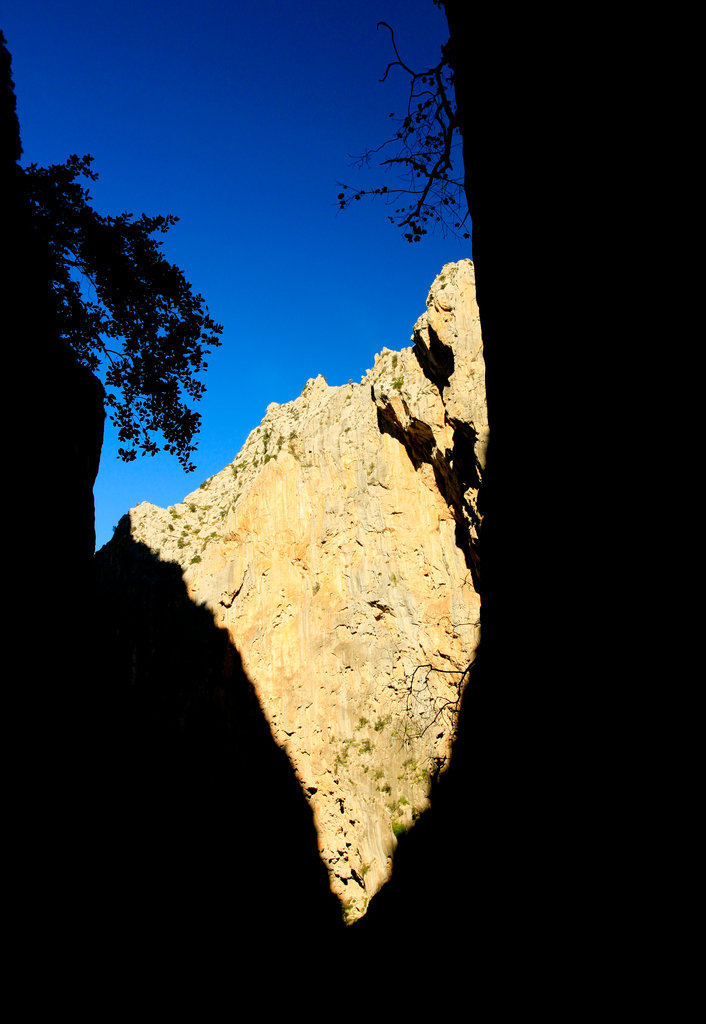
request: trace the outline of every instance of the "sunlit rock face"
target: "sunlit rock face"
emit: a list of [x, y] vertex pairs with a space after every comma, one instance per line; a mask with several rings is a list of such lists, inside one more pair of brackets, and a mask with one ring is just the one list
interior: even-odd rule
[[394, 352], [384, 348], [360, 383], [330, 388], [322, 376], [309, 380], [298, 399], [283, 405], [272, 404], [232, 463], [172, 508], [162, 509], [145, 502], [130, 512], [132, 535], [164, 559], [180, 563], [191, 599], [207, 606], [236, 646], [278, 743], [284, 748], [310, 802], [331, 884], [350, 920], [360, 915], [389, 875], [398, 835], [411, 827], [427, 805], [430, 781], [450, 755], [459, 695], [479, 637], [479, 598], [474, 583], [477, 566], [478, 492], [488, 442], [482, 347], [472, 262], [446, 265], [430, 289], [426, 311], [414, 326], [413, 346]]

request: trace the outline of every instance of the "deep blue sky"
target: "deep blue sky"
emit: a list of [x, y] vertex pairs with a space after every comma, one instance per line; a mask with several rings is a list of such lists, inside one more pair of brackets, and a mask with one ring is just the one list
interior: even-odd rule
[[[198, 406], [203, 418], [194, 474], [184, 474], [175, 458], [162, 454], [127, 465], [116, 459], [117, 441], [108, 426], [95, 494], [97, 542], [101, 547], [124, 512], [145, 499], [167, 507], [231, 461], [271, 401], [285, 402], [297, 397], [309, 377], [322, 373], [334, 385], [360, 379], [382, 347], [407, 346], [414, 321], [423, 311], [428, 287], [445, 262], [471, 256], [470, 243], [435, 235], [411, 246], [389, 222], [384, 204], [362, 202], [342, 214], [335, 205], [339, 182], [362, 182], [351, 158], [386, 139], [390, 112], [401, 112], [406, 101], [405, 77], [398, 70], [379, 83], [392, 54], [389, 33], [375, 28], [380, 19], [394, 26], [399, 49], [412, 67], [435, 64], [448, 33], [444, 14], [429, 0], [269, 0], [218, 3], [211, 0], [25, 0], [4, 5], [0, 22], [11, 53], [25, 163], [61, 163], [72, 153], [93, 155], [99, 179], [90, 189], [100, 213], [173, 213], [181, 219], [165, 238], [164, 255], [180, 266], [224, 330], [222, 347], [214, 351], [203, 379], [208, 391]], [[392, 184], [378, 171], [375, 183]]]

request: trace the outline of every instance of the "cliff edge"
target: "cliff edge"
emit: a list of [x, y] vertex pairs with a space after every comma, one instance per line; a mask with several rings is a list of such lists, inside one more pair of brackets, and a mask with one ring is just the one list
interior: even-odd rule
[[385, 348], [359, 383], [330, 388], [322, 376], [308, 381], [300, 397], [283, 405], [272, 403], [232, 463], [176, 505], [166, 510], [145, 502], [132, 510], [119, 527], [162, 561], [178, 563], [191, 601], [208, 609], [237, 650], [277, 743], [287, 754], [313, 813], [321, 858], [348, 920], [356, 920], [389, 876], [399, 836], [411, 829], [428, 804], [432, 779], [444, 771], [451, 753], [461, 696], [479, 638], [478, 492], [484, 468], [488, 434], [482, 344], [472, 261], [445, 265], [429, 291], [425, 311], [414, 326], [411, 346], [396, 352]]

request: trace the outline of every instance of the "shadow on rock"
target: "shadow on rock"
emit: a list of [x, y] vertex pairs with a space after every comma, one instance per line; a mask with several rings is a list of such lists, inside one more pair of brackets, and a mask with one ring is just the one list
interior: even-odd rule
[[103, 848], [98, 857], [112, 875], [106, 887], [112, 912], [144, 943], [165, 942], [181, 950], [207, 952], [210, 940], [224, 953], [223, 934], [239, 946], [243, 939], [262, 937], [274, 940], [286, 934], [299, 941], [310, 931], [322, 938], [343, 929], [339, 907], [320, 857], [310, 808], [285, 754], [276, 745], [241, 660], [226, 631], [216, 627], [209, 611], [189, 600], [178, 565], [159, 562], [147, 547], [133, 541], [123, 522], [112, 542], [98, 554], [99, 647], [106, 661], [100, 675], [98, 736], [108, 740], [98, 754], [107, 788], [95, 796], [101, 812]]

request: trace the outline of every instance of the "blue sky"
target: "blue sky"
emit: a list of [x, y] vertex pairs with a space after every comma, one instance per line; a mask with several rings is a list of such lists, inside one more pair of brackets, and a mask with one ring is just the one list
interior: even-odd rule
[[359, 202], [353, 210], [337, 211], [338, 182], [393, 184], [380, 170], [364, 181], [351, 159], [387, 138], [390, 112], [400, 113], [406, 103], [405, 77], [397, 69], [379, 83], [392, 54], [389, 33], [375, 28], [380, 19], [394, 26], [399, 50], [412, 67], [435, 64], [448, 33], [444, 14], [429, 0], [262, 0], [251, 2], [24, 0], [4, 5], [0, 21], [10, 49], [25, 163], [61, 163], [72, 153], [92, 155], [99, 180], [90, 189], [100, 213], [175, 214], [181, 219], [165, 238], [164, 254], [180, 266], [223, 330], [222, 345], [209, 359], [195, 472], [185, 475], [175, 458], [164, 454], [121, 464], [113, 430], [108, 426], [95, 493], [97, 542], [101, 547], [127, 509], [146, 499], [164, 507], [178, 501], [234, 458], [250, 430], [260, 422], [269, 403], [295, 399], [308, 379], [321, 372], [332, 385], [359, 380], [382, 347], [405, 347], [433, 279], [445, 262], [471, 256], [470, 242], [433, 235], [411, 246], [389, 222], [384, 204]]

